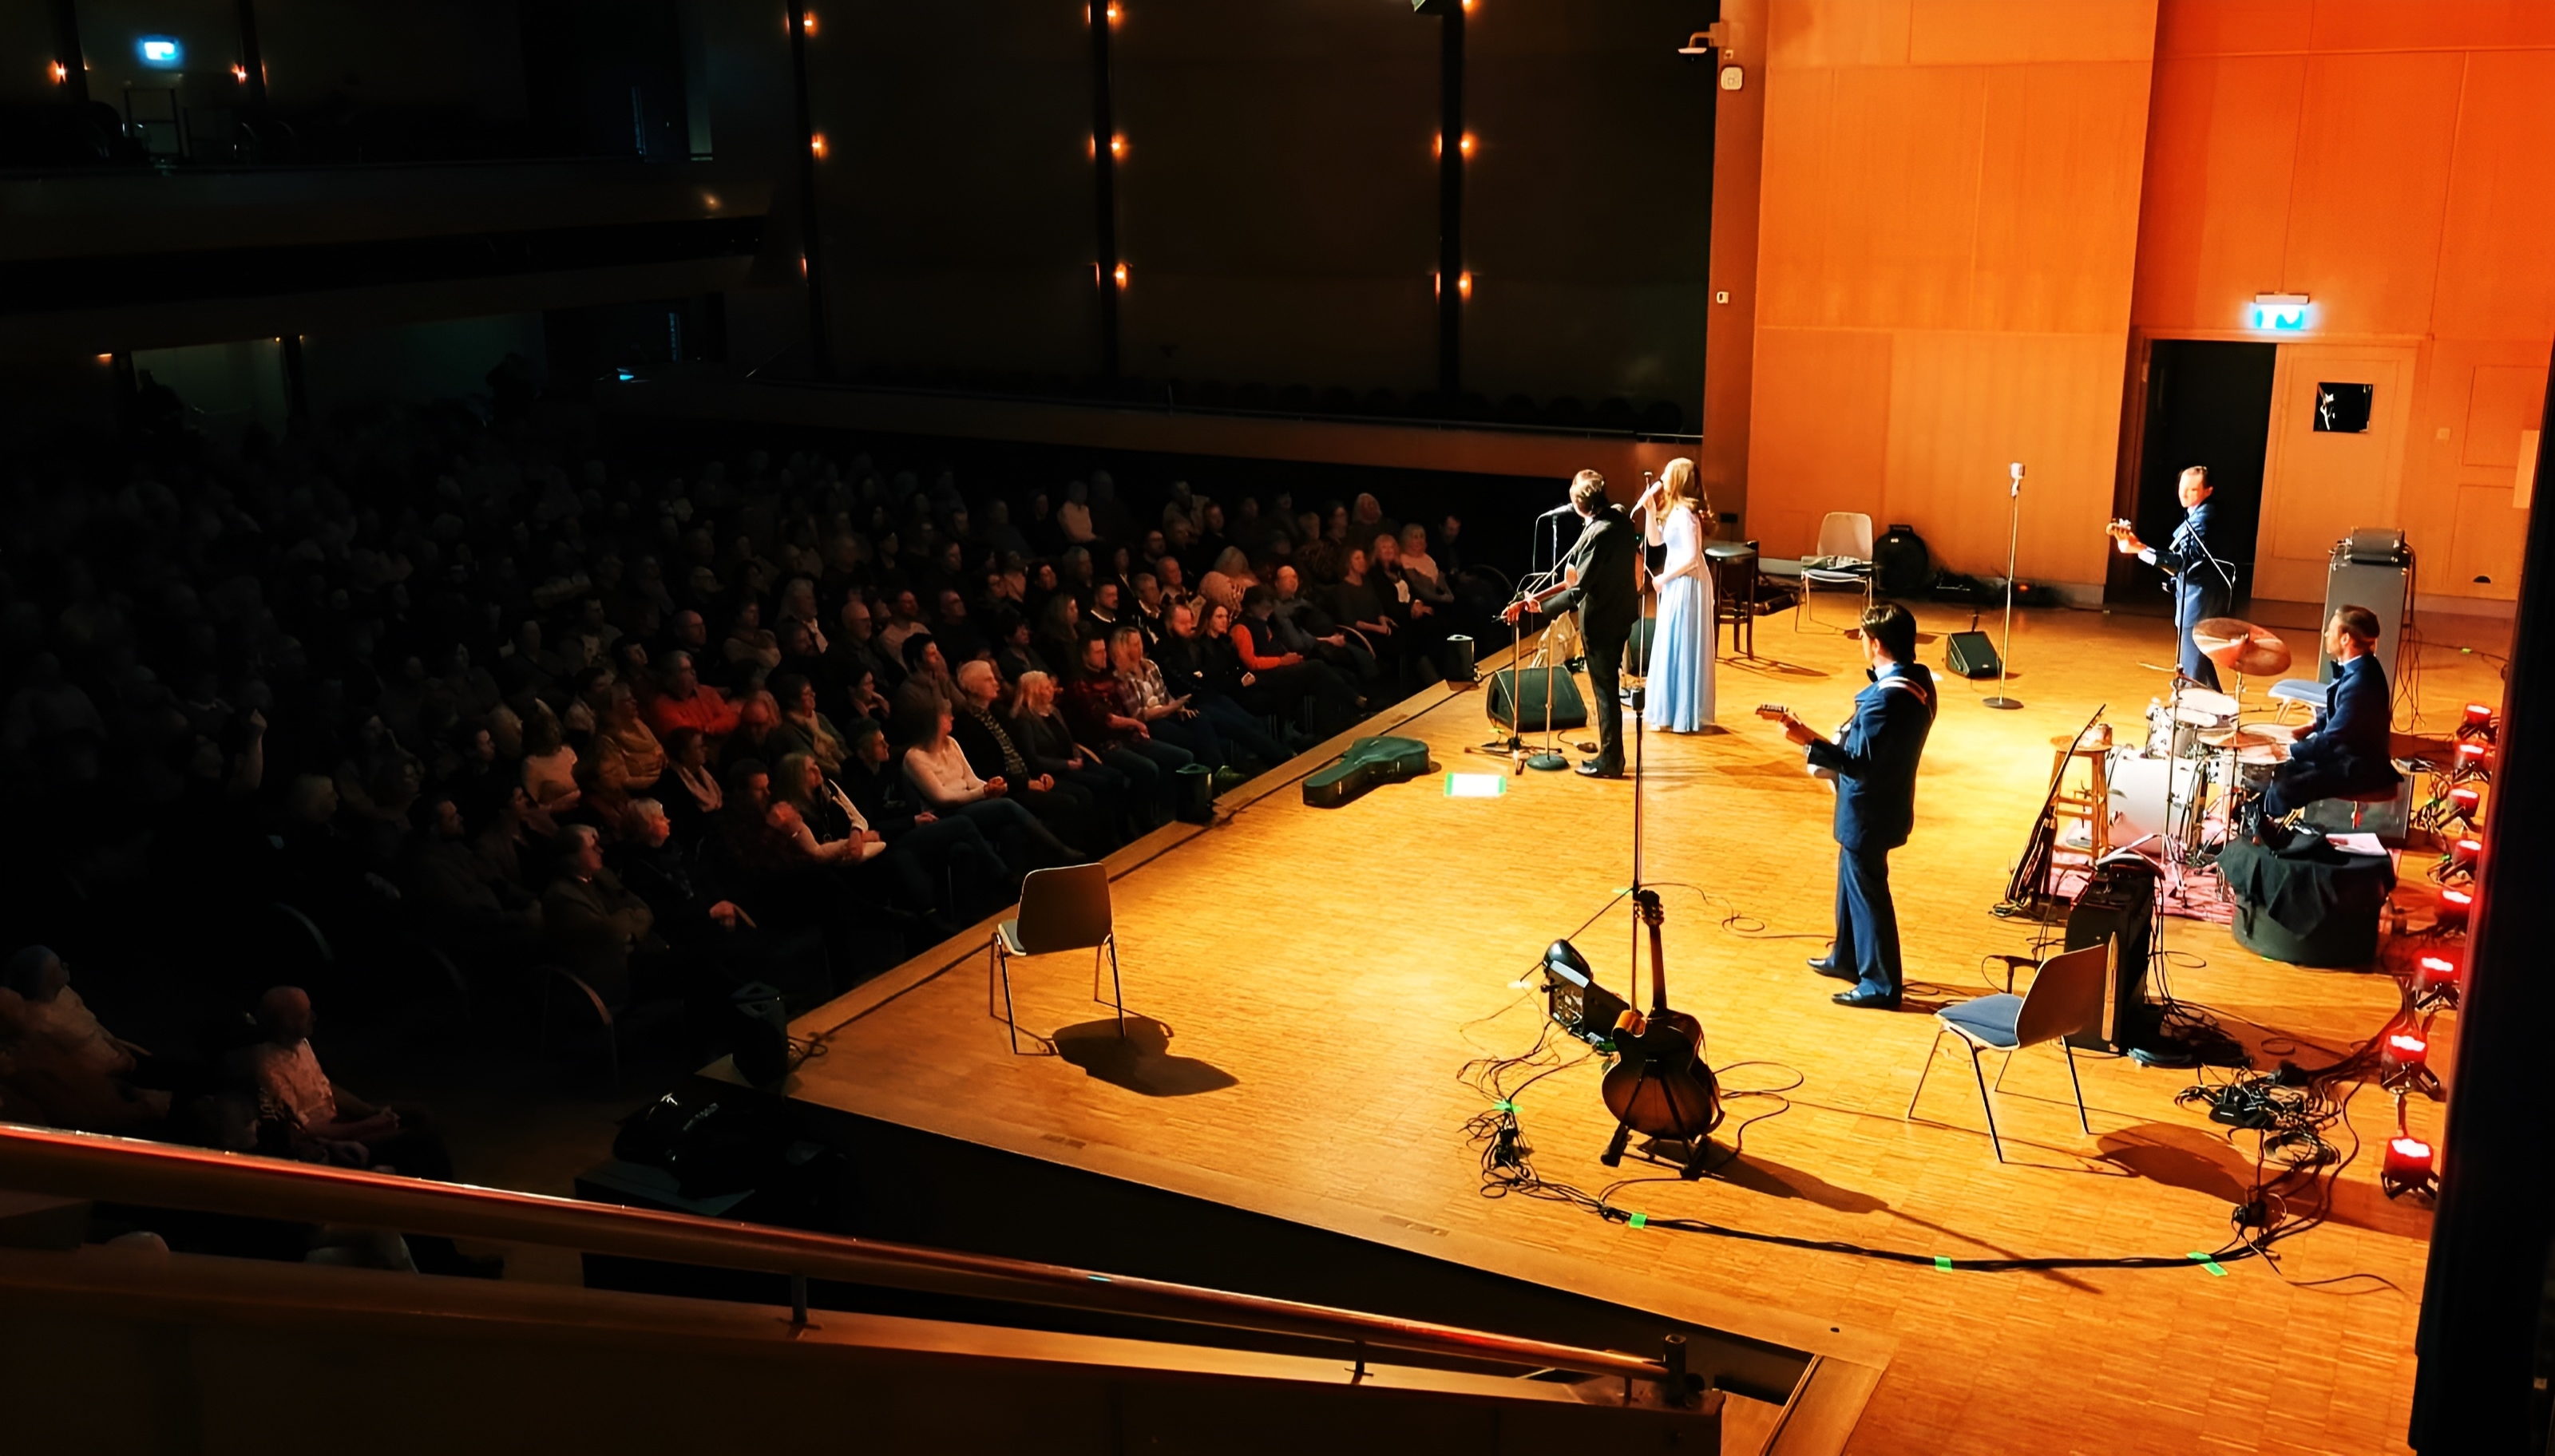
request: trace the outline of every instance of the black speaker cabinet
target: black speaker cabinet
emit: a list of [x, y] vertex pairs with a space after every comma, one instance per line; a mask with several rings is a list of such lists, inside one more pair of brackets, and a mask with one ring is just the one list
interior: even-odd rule
[[[1540, 731], [1545, 725], [1545, 697], [1547, 669], [1538, 667], [1501, 669], [1492, 675], [1486, 698], [1486, 711], [1493, 722], [1521, 733]], [[1588, 710], [1571, 675], [1557, 667], [1548, 669], [1552, 700], [1550, 726], [1556, 729], [1585, 727], [1589, 720]]]
[[1945, 640], [1946, 667], [1952, 674], [1970, 678], [1996, 677], [2001, 671], [2000, 659], [1989, 635], [1981, 631], [1951, 633]]

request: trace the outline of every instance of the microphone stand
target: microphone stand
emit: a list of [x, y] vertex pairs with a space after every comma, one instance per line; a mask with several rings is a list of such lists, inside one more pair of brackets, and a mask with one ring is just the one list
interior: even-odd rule
[[2006, 619], [2000, 665], [2000, 685], [1998, 694], [1982, 701], [1990, 709], [2008, 710], [2021, 708], [2024, 703], [2009, 696], [2008, 685], [2011, 651], [2010, 640], [2012, 620], [2018, 524], [2019, 492], [2023, 477], [2023, 466], [2017, 462], [2011, 466], [2008, 572], [2006, 580]]
[[[1507, 734], [1486, 744], [1466, 746], [1466, 752], [1511, 759], [1513, 776], [1529, 762], [1524, 743], [1518, 730], [1521, 725], [1516, 688], [1524, 667], [1521, 663], [1521, 651], [1522, 617], [1521, 613], [1519, 620], [1512, 623], [1512, 653], [1508, 669], [1511, 679], [1511, 725]], [[1550, 571], [1526, 577], [1513, 601], [1523, 601], [1549, 579]], [[1547, 667], [1547, 740], [1549, 735], [1549, 670]], [[1539, 646], [1538, 658], [1546, 656], [1545, 651]], [[1537, 758], [1550, 756], [1548, 741], [1545, 753]]]

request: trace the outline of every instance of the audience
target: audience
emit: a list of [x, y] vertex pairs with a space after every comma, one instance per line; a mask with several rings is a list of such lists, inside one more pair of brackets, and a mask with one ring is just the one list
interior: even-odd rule
[[[397, 1001], [396, 968], [429, 949], [475, 987], [507, 995], [540, 965], [564, 965], [616, 1008], [677, 1000], [707, 1028], [727, 990], [749, 978], [781, 985], [803, 1005], [1002, 908], [1026, 869], [1100, 855], [1169, 819], [1183, 768], [1204, 766], [1218, 791], [1352, 723], [1465, 612], [1454, 527], [1396, 526], [1377, 501], [1218, 500], [1182, 481], [1149, 502], [1097, 470], [1054, 491], [973, 492], [948, 470], [909, 471], [811, 453], [682, 462], [653, 447], [612, 458], [583, 420], [536, 411], [495, 422], [447, 405], [223, 445], [163, 427], [114, 440], [31, 438], [12, 458], [0, 561], [0, 789], [15, 814], [22, 924], [48, 939], [61, 905], [151, 907], [158, 944], [235, 946], [257, 983], [208, 975], [183, 988], [174, 1023], [239, 1026], [279, 947], [298, 945], [295, 977], [365, 1016]], [[232, 1144], [227, 1128], [263, 1125], [269, 1150], [443, 1176], [449, 1159], [409, 1121], [344, 1094], [317, 1069], [307, 995], [281, 987], [256, 1004], [256, 1048], [157, 1059], [99, 1026], [53, 952], [32, 946], [10, 962], [0, 1002], [0, 1114], [94, 1130]]]

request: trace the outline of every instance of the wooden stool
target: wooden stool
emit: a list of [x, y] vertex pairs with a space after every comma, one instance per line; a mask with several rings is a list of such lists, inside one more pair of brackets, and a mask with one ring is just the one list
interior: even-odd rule
[[[2087, 824], [2087, 846], [2083, 851], [2064, 845], [2062, 836], [2052, 848], [2072, 854], [2083, 853], [2089, 865], [2098, 862], [2111, 852], [2109, 826], [2111, 811], [2107, 758], [2113, 746], [2109, 724], [2098, 724], [2081, 737], [2053, 736], [2053, 778], [2059, 779], [2059, 788], [2051, 802], [2052, 817], [2061, 823], [2075, 819]], [[2082, 788], [2071, 788], [2064, 779], [2071, 760], [2083, 760], [2088, 777]]]

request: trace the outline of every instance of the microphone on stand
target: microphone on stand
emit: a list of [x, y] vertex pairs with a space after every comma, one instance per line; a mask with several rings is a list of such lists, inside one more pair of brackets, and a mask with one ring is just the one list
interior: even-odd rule
[[1574, 513], [1577, 508], [1572, 504], [1566, 502], [1561, 505], [1542, 513], [1538, 520], [1553, 518]]
[[1996, 695], [1982, 700], [1982, 705], [1992, 709], [2018, 709], [2024, 705], [2018, 700], [2011, 698], [2007, 689], [2009, 678], [2015, 562], [2018, 540], [2019, 493], [2025, 474], [2025, 465], [2016, 460], [2009, 465], [2009, 498], [2010, 502], [2008, 570], [2006, 574], [2006, 599], [2003, 650], [1999, 662], [1999, 690]]

